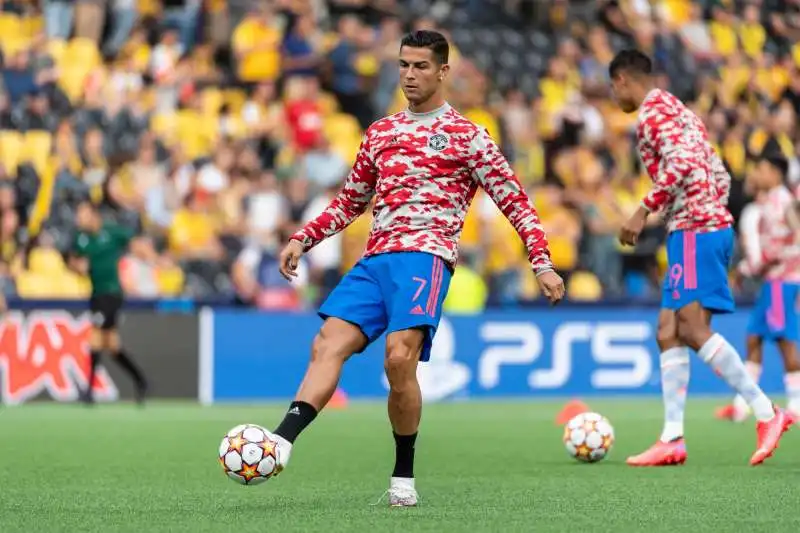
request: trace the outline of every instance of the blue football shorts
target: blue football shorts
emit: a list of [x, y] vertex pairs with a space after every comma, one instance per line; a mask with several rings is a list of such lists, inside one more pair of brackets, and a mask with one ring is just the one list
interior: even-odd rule
[[702, 307], [716, 314], [731, 313], [736, 309], [728, 278], [728, 270], [731, 260], [734, 242], [734, 233], [732, 227], [720, 230], [703, 232], [685, 231], [675, 231], [669, 234], [667, 241], [668, 271], [663, 284], [662, 297], [662, 307], [676, 311], [694, 302], [699, 302]]
[[797, 342], [800, 338], [797, 308], [798, 295], [800, 295], [800, 284], [777, 281], [767, 281], [762, 285], [760, 293], [750, 317], [747, 330], [749, 335], [756, 335], [769, 340], [775, 341], [784, 339]]
[[440, 257], [424, 252], [392, 252], [379, 254], [362, 258], [344, 277], [323, 303], [318, 314], [322, 318], [336, 317], [358, 326], [366, 337], [369, 345], [383, 334], [419, 327], [425, 331], [425, 339], [420, 361], [429, 360], [432, 341], [440, 320], [442, 305], [448, 290], [452, 274], [449, 266]]

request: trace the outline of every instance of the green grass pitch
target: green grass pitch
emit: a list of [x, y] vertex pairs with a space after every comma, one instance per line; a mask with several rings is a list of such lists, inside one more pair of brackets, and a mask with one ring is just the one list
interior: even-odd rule
[[130, 405], [100, 405], [90, 410], [76, 405], [38, 404], [0, 410], [0, 532], [63, 532], [335, 532], [523, 532], [800, 532], [800, 429], [786, 435], [775, 457], [756, 469], [747, 464], [755, 442], [754, 424], [734, 425], [712, 420], [713, 401], [690, 398], [687, 426], [689, 459], [685, 466], [662, 469], [635, 469], [625, 466], [624, 458], [650, 444], [660, 431], [661, 407], [657, 399], [591, 401], [592, 408], [610, 418], [618, 438], [608, 460], [587, 466], [568, 458], [561, 442], [562, 431], [553, 421], [560, 404], [553, 402], [457, 403], [426, 406], [417, 447], [417, 482], [422, 504], [416, 509], [389, 509], [385, 504], [373, 505], [386, 488], [393, 461], [393, 444], [383, 404], [354, 404], [344, 411], [326, 411], [297, 442], [290, 465], [281, 476], [257, 487], [242, 487], [226, 479], [215, 457], [223, 433], [238, 423], [251, 422], [273, 427], [286, 406], [223, 406], [204, 408], [187, 404], [154, 403], [142, 410]]

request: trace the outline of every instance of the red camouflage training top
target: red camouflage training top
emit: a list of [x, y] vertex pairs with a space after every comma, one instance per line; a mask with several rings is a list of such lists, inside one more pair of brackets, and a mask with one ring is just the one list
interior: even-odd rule
[[525, 242], [531, 264], [536, 272], [552, 269], [547, 240], [534, 207], [506, 160], [488, 133], [446, 104], [433, 112], [417, 114], [407, 110], [376, 121], [367, 130], [353, 166], [342, 189], [323, 212], [291, 238], [302, 243], [306, 251], [324, 239], [341, 231], [365, 211], [374, 195], [373, 222], [364, 256], [401, 251], [420, 251], [439, 256], [454, 268], [458, 257], [458, 243], [467, 211], [479, 185], [485, 189]]
[[655, 185], [643, 201], [643, 205], [651, 212], [663, 210], [668, 231], [684, 230], [707, 231], [721, 229], [731, 226], [733, 219], [726, 206], [730, 190], [730, 176], [709, 141], [707, 131], [701, 120], [674, 95], [659, 89], [655, 89], [649, 92], [639, 108], [637, 129], [638, 149], [643, 164]]
[[[800, 245], [797, 241], [795, 231], [789, 220], [789, 211], [794, 209], [798, 197], [783, 184], [769, 191], [756, 202], [748, 205], [742, 215], [740, 223], [745, 252], [745, 256], [739, 267], [740, 272], [747, 276], [761, 275], [768, 281], [800, 282]], [[748, 223], [752, 220], [758, 222]]]

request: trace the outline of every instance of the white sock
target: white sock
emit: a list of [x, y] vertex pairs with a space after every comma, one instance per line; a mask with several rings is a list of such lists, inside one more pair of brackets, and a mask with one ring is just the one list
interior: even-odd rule
[[721, 377], [738, 393], [742, 396], [752, 409], [755, 416], [759, 421], [770, 420], [774, 415], [774, 409], [772, 403], [749, 374], [738, 353], [720, 334], [716, 333], [701, 347], [698, 353], [702, 360], [711, 366], [714, 371]]
[[[757, 383], [759, 382], [762, 371], [762, 364], [751, 361], [744, 361], [745, 368], [753, 380]], [[741, 394], [737, 394], [734, 399], [733, 406], [739, 412], [749, 414], [750, 410], [748, 403], [742, 396]]]
[[794, 371], [786, 374], [784, 378], [788, 405], [789, 410], [795, 413], [800, 413], [800, 371]]
[[279, 435], [272, 433], [270, 436], [277, 442], [279, 451], [278, 456], [278, 463], [284, 466], [288, 463], [292, 449], [293, 444], [287, 440], [283, 437]]
[[690, 372], [690, 357], [688, 347], [674, 347], [660, 354], [662, 393], [664, 408], [664, 425], [660, 440], [666, 443], [684, 436], [684, 416]]

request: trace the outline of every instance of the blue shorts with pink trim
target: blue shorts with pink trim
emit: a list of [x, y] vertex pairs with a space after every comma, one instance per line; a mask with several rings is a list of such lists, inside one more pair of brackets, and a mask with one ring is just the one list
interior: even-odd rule
[[448, 290], [452, 272], [449, 266], [439, 257], [423, 252], [391, 252], [362, 258], [344, 277], [323, 303], [318, 314], [324, 319], [336, 317], [358, 326], [370, 344], [384, 334], [414, 328], [422, 328], [425, 333], [425, 342], [419, 359], [426, 362], [429, 358], [433, 337], [440, 321], [442, 305]]
[[767, 281], [762, 286], [761, 291], [750, 318], [747, 330], [748, 334], [759, 336], [766, 339], [775, 341], [784, 339], [796, 342], [800, 340], [800, 336], [797, 306], [798, 295], [800, 295], [800, 284], [777, 281]]
[[734, 231], [730, 228], [720, 230], [703, 232], [687, 231], [676, 231], [669, 234], [667, 241], [668, 271], [664, 281], [662, 295], [662, 308], [676, 310], [698, 301], [702, 307], [716, 314], [731, 313], [736, 309], [729, 283], [728, 274], [734, 243]]

